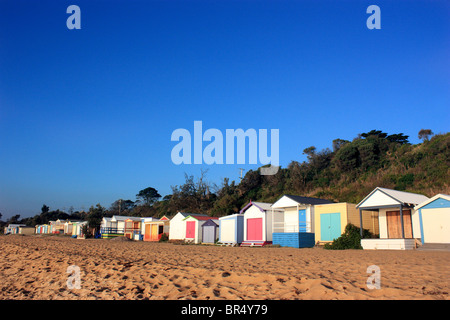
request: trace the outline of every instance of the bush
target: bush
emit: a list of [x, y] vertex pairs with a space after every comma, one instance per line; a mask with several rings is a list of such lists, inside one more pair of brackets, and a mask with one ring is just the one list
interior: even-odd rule
[[167, 234], [165, 233], [164, 232], [161, 236], [161, 239], [160, 237], [159, 242], [165, 242], [169, 241], [169, 238]]
[[[340, 237], [336, 239], [331, 243], [325, 244], [324, 248], [327, 249], [334, 250], [357, 249], [362, 249], [361, 243], [360, 228], [352, 224], [348, 224], [345, 229], [344, 233]], [[363, 229], [363, 238], [369, 238], [374, 236], [370, 233], [367, 229]]]

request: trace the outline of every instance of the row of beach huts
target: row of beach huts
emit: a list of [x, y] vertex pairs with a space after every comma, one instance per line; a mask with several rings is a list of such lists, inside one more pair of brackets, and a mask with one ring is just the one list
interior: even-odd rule
[[[361, 239], [362, 249], [413, 249], [426, 243], [443, 244], [450, 244], [450, 195], [439, 194], [431, 198], [418, 194], [377, 187], [358, 204], [343, 202], [337, 203], [324, 199], [291, 195], [284, 195], [274, 203], [250, 202], [241, 209], [239, 213], [221, 217], [211, 217], [205, 214], [179, 212], [171, 218], [165, 216], [161, 218], [121, 216], [103, 217], [99, 234], [103, 238], [125, 237], [138, 241], [159, 241], [164, 235], [169, 240], [185, 241], [195, 243], [230, 245], [235, 246], [262, 246], [269, 244], [298, 248], [311, 247], [333, 241], [342, 234], [349, 223], [361, 228], [369, 230], [377, 238]], [[76, 221], [58, 221], [45, 225], [38, 225], [33, 229], [33, 233], [57, 233], [68, 234], [74, 237], [83, 237], [82, 226], [88, 222]], [[20, 233], [19, 227], [16, 225], [10, 233]]]

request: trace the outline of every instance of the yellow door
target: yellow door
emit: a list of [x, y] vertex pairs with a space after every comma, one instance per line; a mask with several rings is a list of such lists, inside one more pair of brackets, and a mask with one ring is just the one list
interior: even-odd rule
[[156, 224], [154, 224], [152, 225], [151, 240], [156, 241], [158, 240], [158, 225]]

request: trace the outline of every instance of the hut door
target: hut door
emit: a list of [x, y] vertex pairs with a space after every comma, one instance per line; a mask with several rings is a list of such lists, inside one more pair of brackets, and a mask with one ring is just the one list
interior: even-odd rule
[[300, 210], [299, 211], [299, 232], [307, 232], [307, 227], [306, 210], [304, 209]]
[[332, 241], [337, 238], [341, 236], [341, 230], [340, 213], [328, 213], [326, 214], [320, 214], [320, 237], [322, 241]]
[[204, 228], [203, 226], [202, 242], [207, 243], [214, 243], [215, 241], [215, 229], [217, 229], [213, 226], [205, 226]]
[[156, 224], [152, 224], [151, 235], [151, 240], [156, 241], [158, 240], [158, 225]]
[[195, 221], [187, 221], [186, 224], [186, 238], [192, 239], [195, 238]]
[[262, 218], [250, 218], [252, 219], [247, 219], [247, 240], [251, 240], [262, 241], [263, 239], [262, 226], [263, 228]]
[[149, 224], [145, 224], [144, 240], [150, 240], [150, 229], [151, 225]]
[[[400, 211], [386, 211], [386, 215], [388, 234], [388, 238], [394, 239], [402, 238], [401, 222], [400, 215]], [[403, 213], [404, 232], [405, 238], [412, 238], [412, 229], [411, 214], [410, 210], [404, 210]]]

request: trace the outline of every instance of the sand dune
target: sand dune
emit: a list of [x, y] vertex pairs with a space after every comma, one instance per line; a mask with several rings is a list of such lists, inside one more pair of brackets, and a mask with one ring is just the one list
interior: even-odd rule
[[[15, 236], [0, 236], [1, 257], [0, 266], [0, 299], [155, 299], [159, 300], [198, 299], [202, 300], [217, 299], [243, 299], [248, 300], [273, 299], [450, 299], [450, 252], [402, 251], [364, 251], [360, 250], [330, 251], [319, 248], [303, 249], [266, 247], [262, 248], [225, 247], [91, 239], [80, 240], [59, 236]], [[381, 271], [381, 288], [371, 290], [366, 287], [367, 269], [371, 265], [377, 265]], [[81, 289], [69, 289], [66, 284], [70, 274], [65, 271], [73, 264], [80, 268]]]

